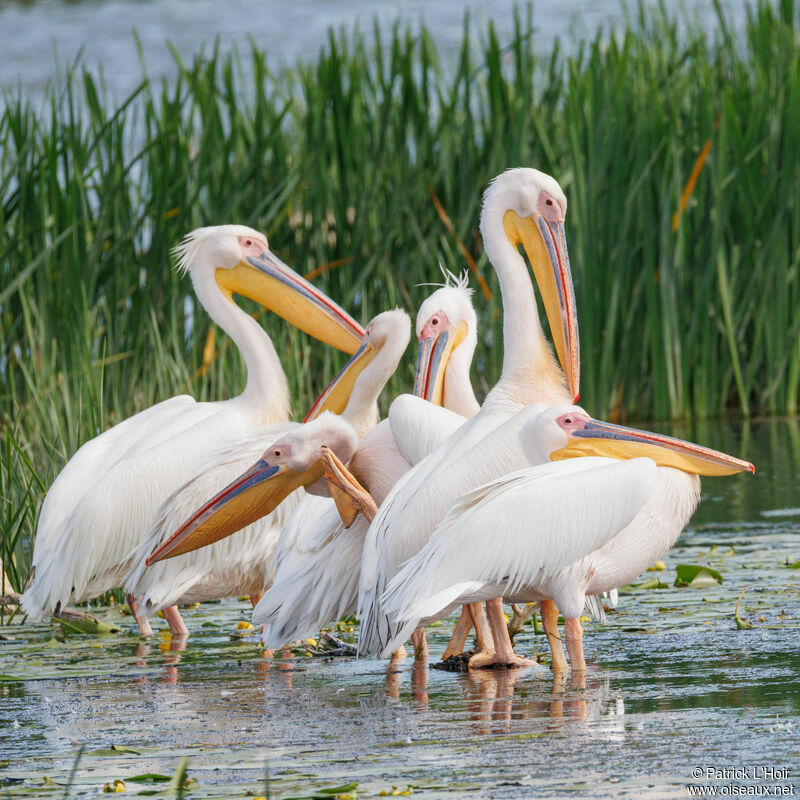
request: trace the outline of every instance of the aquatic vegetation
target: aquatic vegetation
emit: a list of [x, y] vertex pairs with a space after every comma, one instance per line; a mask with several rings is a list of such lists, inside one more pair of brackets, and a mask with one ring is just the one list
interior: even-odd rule
[[[0, 555], [14, 589], [27, 579], [27, 557], [41, 495], [71, 453], [97, 432], [164, 397], [186, 391], [201, 399], [235, 395], [242, 384], [244, 366], [197, 306], [187, 282], [169, 268], [169, 250], [185, 232], [199, 225], [237, 220], [268, 232], [273, 249], [364, 321], [389, 305], [417, 306], [439, 260], [454, 269], [469, 261], [483, 328], [475, 376], [479, 394], [495, 382], [500, 362], [497, 285], [475, 234], [481, 192], [490, 177], [509, 165], [532, 164], [558, 176], [570, 199], [568, 229], [583, 343], [582, 401], [596, 415], [661, 419], [718, 416], [731, 406], [743, 412], [796, 413], [800, 394], [800, 206], [791, 201], [800, 175], [800, 57], [797, 4], [786, 0], [777, 6], [754, 4], [740, 39], [733, 35], [721, 9], [716, 31], [700, 31], [661, 8], [639, 9], [623, 32], [602, 32], [568, 52], [556, 42], [544, 50], [533, 45], [529, 12], [519, 11], [514, 39], [501, 43], [491, 28], [476, 34], [465, 21], [463, 44], [453, 64], [445, 64], [424, 28], [416, 36], [395, 25], [388, 43], [378, 34], [332, 34], [316, 60], [275, 75], [257, 46], [225, 57], [215, 48], [181, 64], [177, 79], [159, 84], [146, 80], [123, 102], [111, 103], [97, 78], [77, 68], [52, 89], [44, 109], [10, 92], [0, 111], [0, 221], [5, 235], [0, 257], [0, 410], [2, 426]], [[299, 412], [343, 361], [251, 305], [279, 347]], [[386, 393], [409, 389], [414, 360], [411, 356]]]

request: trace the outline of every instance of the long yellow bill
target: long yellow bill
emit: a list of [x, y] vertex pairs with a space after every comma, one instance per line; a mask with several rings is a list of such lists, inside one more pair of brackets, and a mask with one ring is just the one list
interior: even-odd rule
[[271, 512], [293, 491], [303, 485], [308, 485], [322, 476], [322, 465], [317, 461], [318, 468], [316, 476], [313, 468], [305, 472], [296, 472], [285, 465], [275, 466], [268, 464], [260, 458], [252, 467], [201, 507], [163, 544], [146, 559], [146, 565], [150, 566], [162, 560], [190, 552], [214, 543], [240, 530]]
[[467, 325], [463, 320], [456, 326], [449, 326], [441, 331], [436, 337], [419, 338], [418, 360], [414, 388], [414, 394], [427, 400], [437, 405], [443, 405], [444, 399], [443, 394], [446, 369], [450, 357], [455, 348], [463, 342], [467, 334]]
[[259, 257], [248, 256], [232, 269], [218, 269], [215, 276], [218, 285], [230, 298], [233, 293], [238, 293], [258, 302], [280, 316], [292, 325], [304, 331], [318, 340], [351, 354], [360, 347], [364, 329], [336, 303], [289, 267], [270, 251], [266, 249]]
[[504, 228], [509, 241], [515, 246], [522, 245], [527, 255], [542, 297], [556, 351], [567, 381], [574, 403], [578, 401], [580, 381], [580, 352], [578, 326], [574, 290], [563, 222], [551, 223], [538, 214], [523, 218], [510, 209], [504, 216]]
[[552, 453], [550, 457], [552, 461], [585, 456], [596, 456], [629, 459], [639, 457], [650, 457], [657, 465], [676, 468], [685, 472], [705, 476], [726, 476], [741, 472], [756, 472], [753, 464], [730, 455], [676, 438], [608, 423], [589, 418], [568, 432], [568, 442], [565, 447]]
[[314, 403], [303, 421], [308, 422], [316, 418], [325, 411], [337, 414], [341, 414], [345, 409], [357, 379], [366, 367], [378, 354], [380, 350], [367, 343], [363, 343], [348, 362], [340, 371]]

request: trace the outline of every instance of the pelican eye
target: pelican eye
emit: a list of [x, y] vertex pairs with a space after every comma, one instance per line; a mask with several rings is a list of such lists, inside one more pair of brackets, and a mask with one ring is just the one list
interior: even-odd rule
[[570, 417], [568, 417], [564, 419], [564, 423], [567, 424], [571, 424], [573, 423], [573, 419]]
[[552, 199], [547, 199], [546, 201], [546, 205], [548, 206], [552, 206], [553, 204], [553, 203]]

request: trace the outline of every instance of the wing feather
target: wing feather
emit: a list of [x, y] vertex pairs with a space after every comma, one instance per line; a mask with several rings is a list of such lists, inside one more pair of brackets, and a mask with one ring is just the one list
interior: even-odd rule
[[388, 419], [393, 434], [401, 453], [413, 465], [422, 460], [459, 428], [467, 419], [459, 414], [415, 396], [406, 394], [398, 397], [394, 400], [389, 410]]
[[137, 596], [146, 613], [151, 613], [179, 602], [194, 602], [236, 594], [260, 592], [267, 578], [269, 562], [282, 527], [304, 492], [294, 492], [276, 510], [229, 537], [201, 549], [145, 567], [144, 560], [156, 549], [204, 502], [222, 489], [254, 463], [271, 443], [297, 427], [299, 423], [284, 422], [241, 431], [226, 437], [204, 460], [195, 473], [169, 496], [155, 512], [151, 525], [128, 559], [131, 569], [124, 578], [125, 590]]
[[[611, 459], [582, 458], [532, 467], [505, 476], [468, 493], [454, 503], [429, 542], [392, 580], [381, 600], [386, 615], [403, 623], [395, 636], [384, 646], [383, 653], [391, 651], [408, 631], [445, 610], [446, 605], [431, 615], [431, 598], [439, 595], [439, 602], [460, 603], [486, 599], [473, 585], [478, 582], [493, 596], [513, 594], [544, 585], [568, 565], [603, 545], [631, 522], [655, 488], [657, 467], [649, 458], [618, 461]], [[461, 585], [473, 586], [455, 597], [447, 588]]]
[[130, 446], [120, 458], [107, 469], [93, 474], [93, 482], [61, 525], [57, 537], [52, 537], [50, 547], [41, 549], [32, 584], [23, 596], [23, 608], [32, 618], [38, 619], [71, 602], [78, 602], [120, 585], [125, 574], [132, 565], [132, 553], [148, 529], [152, 519], [164, 498], [190, 478], [209, 453], [240, 430], [243, 424], [241, 414], [227, 407], [209, 403], [214, 412], [210, 417], [206, 408], [197, 406], [188, 413], [195, 423], [186, 427], [184, 414], [180, 417], [178, 433], [174, 433], [176, 422], [164, 420], [161, 426], [142, 438], [138, 447]]

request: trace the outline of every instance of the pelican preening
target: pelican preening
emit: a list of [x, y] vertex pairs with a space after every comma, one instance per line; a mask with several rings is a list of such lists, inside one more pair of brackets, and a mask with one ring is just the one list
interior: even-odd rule
[[[557, 624], [559, 609], [564, 614], [567, 650], [574, 673], [585, 671], [579, 616], [586, 605], [597, 608], [596, 596], [631, 581], [672, 546], [699, 502], [699, 475], [725, 475], [754, 469], [748, 462], [673, 438], [594, 420], [578, 406], [580, 359], [576, 308], [565, 232], [566, 196], [554, 178], [528, 168], [509, 170], [495, 179], [485, 193], [480, 225], [485, 251], [498, 276], [503, 303], [504, 354], [501, 377], [479, 406], [468, 373], [477, 340], [476, 319], [465, 284], [446, 285], [425, 301], [417, 316], [418, 355], [414, 394], [396, 397], [385, 421], [378, 423], [376, 401], [408, 344], [408, 315], [398, 310], [381, 313], [364, 330], [331, 301], [273, 257], [260, 233], [234, 226], [196, 231], [181, 248], [182, 265], [190, 270], [199, 299], [240, 348], [248, 366], [248, 387], [235, 400], [201, 405], [186, 397], [169, 400], [117, 426], [81, 448], [54, 483], [43, 508], [34, 560], [37, 575], [22, 604], [35, 617], [120, 584], [123, 578], [144, 633], [148, 614], [162, 607], [174, 633], [185, 633], [174, 603], [244, 593], [261, 598], [253, 612], [272, 650], [355, 611], [361, 618], [359, 654], [386, 657], [411, 637], [418, 655], [424, 651], [424, 625], [464, 604], [465, 610], [446, 653], [460, 652], [471, 621], [475, 623], [479, 652], [470, 658], [470, 667], [531, 664], [514, 652], [503, 617], [502, 596], [513, 602], [538, 602], [557, 672], [567, 667]], [[355, 355], [313, 406], [304, 424], [289, 423], [287, 382], [268, 336], [230, 301], [232, 291], [248, 295], [322, 341]], [[552, 349], [544, 337], [533, 290], [536, 281], [553, 339]]]
[[[35, 620], [50, 615], [71, 602], [79, 602], [119, 586], [133, 563], [133, 553], [147, 532], [160, 503], [195, 475], [207, 457], [249, 429], [288, 421], [289, 403], [287, 380], [271, 340], [258, 323], [231, 300], [234, 292], [259, 302], [317, 339], [353, 354], [359, 346], [364, 329], [342, 309], [278, 259], [269, 249], [265, 236], [250, 228], [235, 225], [197, 229], [177, 249], [180, 270], [190, 274], [196, 295], [213, 320], [232, 338], [245, 360], [248, 384], [240, 395], [230, 400], [199, 403], [186, 394], [160, 403], [124, 421], [80, 447], [48, 490], [40, 516], [33, 555], [34, 579], [22, 598], [23, 610]], [[174, 633], [186, 633], [176, 608], [164, 612]], [[150, 631], [146, 619], [138, 617], [142, 634]]]

